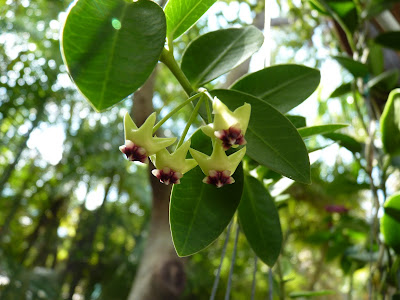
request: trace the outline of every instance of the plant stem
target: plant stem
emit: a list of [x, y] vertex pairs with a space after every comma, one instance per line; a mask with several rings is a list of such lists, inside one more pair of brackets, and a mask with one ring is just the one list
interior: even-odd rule
[[[212, 123], [212, 117], [210, 105], [209, 101], [206, 100], [206, 107], [208, 123]], [[213, 98], [212, 97], [207, 90], [204, 89], [204, 94], [208, 97], [211, 102], [213, 101]]]
[[228, 279], [227, 287], [224, 300], [229, 300], [230, 298], [230, 293], [232, 285], [232, 281], [233, 273], [236, 257], [237, 248], [238, 240], [240, 229], [239, 223], [237, 223], [236, 226], [236, 233], [234, 242], [234, 246], [232, 256], [230, 269]]
[[369, 135], [369, 131], [365, 122], [358, 102], [357, 91], [358, 91], [356, 81], [353, 81], [352, 85], [352, 89], [353, 99], [356, 110], [357, 115], [360, 120], [362, 126], [366, 133], [366, 135]]
[[178, 149], [183, 143], [189, 129], [191, 125], [194, 121], [197, 116], [198, 112], [199, 109], [203, 100], [203, 95], [197, 103], [184, 130], [177, 145], [176, 149]]
[[189, 98], [182, 103], [176, 107], [169, 113], [156, 124], [153, 128], [153, 134], [173, 115], [185, 106], [201, 96], [204, 93], [198, 93]]
[[160, 58], [160, 61], [166, 65], [173, 74], [180, 84], [185, 91], [188, 96], [191, 96], [194, 91], [193, 87], [192, 86], [187, 78], [177, 63], [174, 57], [172, 52], [167, 50], [165, 47], [162, 51]]
[[219, 265], [216, 276], [213, 286], [212, 291], [210, 298], [210, 300], [214, 300], [216, 295], [217, 290], [221, 272], [223, 261], [225, 256], [228, 243], [230, 235], [232, 225], [233, 221], [231, 221], [228, 226], [225, 240], [221, 254], [220, 264]]

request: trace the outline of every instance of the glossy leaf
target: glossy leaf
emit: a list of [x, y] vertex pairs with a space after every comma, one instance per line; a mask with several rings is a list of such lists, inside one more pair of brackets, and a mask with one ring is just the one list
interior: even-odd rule
[[249, 74], [240, 79], [231, 86], [230, 89], [240, 91], [254, 96], [264, 100], [281, 112], [285, 113], [300, 104], [312, 94], [318, 86], [320, 81], [320, 74], [319, 70], [300, 65], [290, 64], [278, 65], [266, 68], [254, 73]]
[[243, 188], [243, 174], [241, 164], [232, 176], [235, 178], [236, 183], [220, 188], [201, 182], [205, 176], [198, 166], [184, 175], [180, 184], [174, 185], [171, 196], [170, 209], [170, 223], [173, 242], [178, 256], [187, 256], [195, 253], [209, 246], [223, 231], [229, 223], [233, 216], [239, 204]]
[[334, 90], [330, 96], [328, 97], [331, 98], [339, 97], [351, 92], [352, 90], [352, 83], [350, 82], [348, 83], [344, 83]]
[[379, 35], [375, 38], [375, 42], [385, 47], [400, 51], [400, 31], [392, 31], [390, 32], [386, 32]]
[[385, 214], [386, 214], [393, 218], [395, 220], [400, 223], [400, 209], [398, 209], [391, 207], [386, 207], [384, 208]]
[[167, 23], [167, 36], [176, 39], [196, 23], [201, 16], [217, 1], [215, 0], [169, 0], [166, 5], [164, 10], [165, 12]]
[[[190, 138], [191, 140], [191, 148], [195, 149], [208, 155], [211, 155], [213, 149], [212, 144], [212, 140], [206, 135], [205, 135], [201, 129], [197, 129]], [[187, 154], [190, 155], [190, 153]]]
[[260, 48], [264, 39], [262, 32], [252, 25], [247, 27], [224, 29], [208, 33], [201, 36], [195, 40], [188, 46], [183, 55], [181, 67], [183, 71], [189, 80], [194, 86], [198, 87], [222, 75], [237, 66], [248, 58]]
[[232, 110], [244, 104], [245, 102], [251, 104], [251, 117], [245, 137], [247, 141], [247, 155], [259, 163], [266, 166], [276, 172], [297, 181], [304, 183], [310, 183], [310, 168], [307, 150], [302, 139], [293, 124], [283, 115], [265, 101], [247, 94], [231, 90], [215, 90], [210, 93], [216, 96]]
[[339, 63], [343, 67], [349, 71], [354, 77], [364, 77], [364, 76], [368, 75], [368, 66], [360, 62], [356, 61], [351, 58], [343, 56], [335, 56], [334, 59], [336, 59]]
[[389, 154], [396, 154], [400, 153], [400, 89], [395, 89], [390, 93], [380, 120], [381, 125], [382, 139], [385, 151]]
[[303, 138], [315, 135], [329, 133], [348, 126], [347, 124], [330, 124], [326, 125], [320, 125], [308, 127], [298, 128], [298, 131], [301, 137], [303, 137]]
[[[205, 176], [198, 166], [184, 175], [181, 179], [181, 183], [173, 186], [170, 205], [170, 223], [172, 236], [176, 251], [179, 256], [185, 256], [193, 254], [203, 249], [209, 245], [221, 234], [232, 218], [239, 204], [243, 189], [243, 172], [241, 163], [233, 175], [235, 183], [220, 188], [201, 182]], [[211, 154], [212, 148], [211, 139], [204, 134], [201, 130], [197, 130], [193, 135], [191, 139], [191, 147], [207, 154]]]
[[327, 133], [323, 135], [323, 136], [332, 140], [336, 142], [341, 146], [345, 148], [354, 153], [360, 153], [362, 150], [362, 144], [356, 140], [352, 137], [348, 135], [340, 133]]
[[282, 234], [278, 212], [273, 199], [263, 185], [263, 184], [253, 177], [249, 176], [244, 176], [244, 188], [241, 201], [238, 210], [241, 227], [250, 245], [259, 258], [265, 263], [271, 267], [274, 265], [280, 253], [282, 244]]
[[306, 118], [302, 116], [294, 115], [285, 115], [288, 120], [297, 128], [304, 127], [306, 127]]
[[63, 29], [61, 45], [64, 62], [67, 66], [71, 76], [78, 88], [95, 109], [99, 111], [105, 110], [119, 102], [139, 88], [147, 79], [153, 70], [163, 49], [166, 33], [166, 23], [164, 13], [160, 6], [151, 1], [143, 0], [132, 2], [121, 0], [78, 0], [71, 6]]

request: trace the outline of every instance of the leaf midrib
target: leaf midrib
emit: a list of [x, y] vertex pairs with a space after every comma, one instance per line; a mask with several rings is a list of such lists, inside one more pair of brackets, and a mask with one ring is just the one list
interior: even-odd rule
[[[250, 127], [247, 129], [250, 131], [263, 142], [269, 148], [280, 158], [296, 172], [300, 177], [300, 178], [307, 179], [293, 166], [291, 162], [287, 160], [284, 156], [281, 156], [279, 152], [276, 150], [266, 141], [261, 137]], [[279, 173], [282, 173], [278, 170], [275, 170]], [[309, 180], [305, 180], [304, 182], [309, 182]]]
[[[117, 41], [121, 30], [116, 30], [116, 32], [113, 38], [112, 43], [110, 58], [108, 62], [105, 74], [105, 78], [103, 82], [101, 91], [98, 104], [97, 103], [97, 107], [99, 110], [103, 109], [102, 105], [104, 102], [104, 96], [108, 83], [110, 76], [111, 71], [111, 67], [113, 63], [115, 50]], [[120, 18], [122, 24], [124, 19], [129, 3], [125, 2], [121, 13], [121, 17]]]
[[173, 39], [175, 33], [179, 28], [182, 24], [190, 15], [197, 7], [203, 3], [203, 1], [198, 1], [196, 5], [194, 5], [192, 9], [190, 9], [188, 13], [182, 18], [180, 22], [179, 21], [175, 27], [175, 29], [170, 32], [169, 35], [172, 35]]
[[204, 81], [204, 77], [209, 73], [210, 69], [214, 68], [214, 67], [227, 52], [240, 40], [242, 36], [246, 34], [250, 27], [246, 28], [243, 28], [243, 30], [241, 34], [228, 45], [229, 46], [225, 48], [225, 50], [220, 53], [214, 61], [213, 63], [212, 63], [206, 68], [202, 71], [198, 77], [197, 75], [198, 80], [196, 80], [193, 84], [194, 86], [198, 86], [199, 83], [202, 82], [202, 78]]
[[313, 75], [311, 71], [310, 73], [303, 74], [302, 76], [299, 76], [295, 78], [277, 86], [267, 91], [259, 96], [259, 97], [264, 99], [266, 96], [270, 96], [277, 93], [275, 92], [280, 89], [283, 89], [288, 86], [306, 77], [312, 76]]
[[[257, 229], [262, 228], [262, 222], [259, 221], [259, 219], [258, 214], [254, 213], [255, 211], [256, 213], [255, 201], [253, 201], [254, 199], [254, 195], [249, 187], [248, 180], [247, 176], [244, 176], [244, 181], [248, 196], [249, 196], [250, 205], [252, 210], [253, 210], [253, 214], [255, 218], [255, 220], [257, 224]], [[263, 242], [264, 245], [265, 243], [265, 237], [262, 230], [258, 230]]]
[[189, 236], [191, 233], [192, 228], [194, 223], [195, 217], [196, 219], [198, 209], [200, 205], [205, 188], [202, 184], [201, 189], [201, 191], [199, 196], [199, 200], [196, 205], [193, 215], [193, 217], [188, 227], [187, 234], [182, 247], [182, 251], [180, 252], [186, 252], [183, 250], [185, 250], [187, 242], [188, 242]]

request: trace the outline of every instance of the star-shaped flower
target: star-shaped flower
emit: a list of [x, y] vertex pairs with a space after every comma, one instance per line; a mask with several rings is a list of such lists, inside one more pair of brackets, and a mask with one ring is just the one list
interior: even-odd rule
[[151, 160], [156, 167], [151, 173], [158, 178], [161, 182], [167, 185], [172, 184], [180, 184], [180, 178], [187, 172], [196, 166], [197, 162], [193, 159], [186, 159], [187, 153], [190, 147], [191, 142], [192, 141], [188, 140], [179, 147], [175, 152], [171, 153], [166, 149], [164, 148], [155, 154], [150, 157]]
[[175, 142], [176, 138], [159, 138], [153, 135], [152, 131], [156, 120], [156, 114], [154, 113], [149, 116], [140, 128], [138, 128], [131, 118], [129, 114], [127, 113], [124, 118], [125, 140], [125, 144], [119, 147], [120, 151], [126, 155], [128, 159], [132, 161], [136, 161], [147, 162], [147, 157], [156, 153], [165, 148], [169, 146]]
[[222, 146], [221, 142], [216, 141], [211, 156], [207, 156], [207, 155], [203, 153], [193, 149], [189, 149], [192, 156], [198, 163], [204, 174], [208, 176], [203, 179], [203, 183], [213, 184], [219, 188], [227, 184], [231, 184], [236, 181], [231, 177], [244, 156], [246, 151], [246, 146], [231, 155], [227, 156]]
[[201, 127], [205, 134], [213, 138], [214, 136], [221, 140], [225, 151], [231, 147], [235, 147], [246, 144], [246, 140], [243, 138], [247, 129], [251, 111], [251, 105], [247, 103], [239, 107], [233, 112], [222, 102], [216, 97], [213, 100], [213, 109], [214, 119], [213, 123], [206, 126]]

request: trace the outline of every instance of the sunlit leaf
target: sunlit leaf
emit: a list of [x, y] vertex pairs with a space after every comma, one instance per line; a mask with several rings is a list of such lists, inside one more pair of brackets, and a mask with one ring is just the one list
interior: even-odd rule
[[166, 22], [164, 13], [160, 6], [151, 1], [143, 0], [132, 2], [121, 0], [78, 0], [70, 7], [66, 21], [63, 28], [61, 46], [64, 61], [68, 68], [70, 74], [77, 87], [96, 110], [101, 111], [111, 107], [125, 98], [144, 84], [156, 65], [164, 45], [166, 34]]
[[262, 32], [253, 26], [249, 26], [241, 28], [236, 28], [224, 29], [208, 33], [201, 36], [195, 40], [188, 46], [183, 55], [181, 67], [183, 71], [189, 80], [194, 86], [198, 87], [222, 75], [237, 66], [248, 58], [261, 47], [264, 39]]
[[306, 66], [291, 64], [285, 65], [278, 65], [266, 68], [256, 72], [247, 75], [240, 79], [231, 86], [230, 89], [237, 90], [254, 96], [263, 99], [282, 113], [285, 113], [300, 104], [312, 94], [318, 86], [320, 81], [320, 72], [316, 69], [310, 68]]
[[177, 38], [195, 24], [200, 17], [217, 1], [215, 0], [169, 0], [166, 5], [164, 10], [166, 15], [167, 25], [167, 36], [175, 39]]

